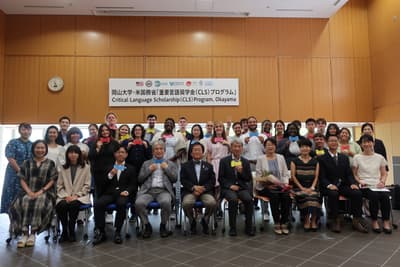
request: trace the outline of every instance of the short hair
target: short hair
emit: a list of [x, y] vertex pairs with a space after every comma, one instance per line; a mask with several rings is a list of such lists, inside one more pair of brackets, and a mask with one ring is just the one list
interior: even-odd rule
[[363, 124], [362, 124], [361, 128], [361, 132], [363, 132], [364, 128], [368, 126], [372, 129], [373, 132], [374, 130], [374, 128], [372, 124], [368, 122], [367, 122]]
[[241, 127], [245, 121], [247, 124], [248, 119], [246, 118], [242, 118], [240, 121]]
[[69, 124], [70, 122], [71, 121], [69, 117], [65, 116], [63, 116], [59, 118], [59, 122], [60, 124], [62, 120], [68, 120]]
[[203, 154], [205, 149], [204, 146], [204, 145], [199, 142], [194, 142], [191, 147], [191, 151], [190, 152], [192, 151], [195, 146], [201, 146]]
[[252, 115], [253, 116], [249, 116], [247, 119], [247, 121], [250, 119], [255, 119], [257, 122], [257, 118], [256, 117]]
[[188, 119], [184, 116], [180, 116], [182, 117], [179, 117], [179, 120], [183, 119], [186, 120]]
[[360, 138], [359, 140], [361, 143], [366, 142], [374, 142], [374, 140], [372, 136], [367, 134], [363, 134]]
[[108, 112], [108, 114], [107, 112], [105, 116], [106, 120], [109, 115], [114, 115], [117, 119], [117, 115], [113, 112]]
[[99, 128], [97, 124], [93, 123], [92, 123], [88, 125], [88, 129], [90, 129], [91, 126], [92, 128], [92, 126], [96, 128], [98, 131]]
[[115, 145], [113, 151], [115, 154], [119, 149], [123, 148], [128, 154], [128, 150], [126, 146], [122, 146], [124, 145], [118, 143], [118, 144]]
[[39, 139], [32, 143], [31, 152], [34, 157], [36, 156], [34, 152], [35, 149], [37, 145], [41, 143], [45, 145], [46, 152], [45, 155], [47, 155], [48, 151], [48, 146], [46, 142], [44, 141], [46, 140]]
[[338, 138], [338, 136], [336, 135], [328, 135], [330, 134], [326, 135], [325, 139], [327, 140], [325, 141], [328, 141], [330, 137], [336, 137], [337, 140]]
[[172, 122], [175, 127], [175, 123], [174, 119], [169, 117], [170, 118], [166, 118], [164, 122], [164, 123], [168, 121], [172, 121]]
[[64, 169], [68, 169], [71, 165], [71, 162], [69, 158], [68, 159], [68, 154], [72, 152], [74, 152], [78, 154], [77, 166], [78, 165], [79, 165], [83, 168], [85, 165], [85, 161], [84, 161], [81, 149], [76, 145], [72, 145], [68, 147], [65, 154], [65, 159], [66, 161], [64, 165], [63, 166]]
[[284, 133], [284, 137], [289, 137], [289, 128], [293, 126], [295, 127], [296, 131], [296, 135], [299, 136], [300, 134], [299, 130], [300, 130], [298, 126], [294, 123], [292, 122], [288, 124]]
[[200, 124], [194, 124], [191, 129], [191, 133], [193, 137], [193, 129], [196, 127], [198, 127], [200, 131], [200, 139], [203, 139], [204, 138], [204, 134], [202, 128]]
[[283, 125], [283, 128], [285, 128], [285, 123], [281, 120], [276, 120], [274, 123], [274, 128], [276, 128], [276, 125], [279, 123]]
[[291, 122], [292, 124], [296, 125], [296, 126], [299, 130], [301, 127], [301, 121], [299, 120], [295, 120]]
[[157, 140], [153, 143], [152, 148], [152, 150], [154, 150], [156, 146], [162, 146], [164, 151], [165, 151], [165, 142], [160, 139], [161, 140]]
[[[20, 123], [18, 127], [19, 134], [20, 133], [22, 128], [24, 128], [29, 130], [33, 129], [32, 128], [31, 124], [24, 122], [22, 123]], [[58, 132], [58, 129], [57, 130]]]
[[55, 129], [58, 134], [58, 128], [54, 125], [49, 126], [46, 130], [46, 132], [44, 138], [44, 139], [47, 144], [50, 142], [49, 137], [49, 132], [51, 129]]
[[313, 137], [313, 139], [318, 138], [324, 138], [322, 139], [326, 140], [326, 136], [321, 133], [315, 133]]
[[271, 138], [267, 138], [264, 142], [263, 144], [265, 148], [265, 145], [266, 147], [267, 142], [271, 142], [274, 146], [277, 146], [277, 142], [275, 138], [269, 137]]
[[312, 123], [316, 124], [316, 120], [313, 118], [309, 118], [305, 121], [306, 125], [310, 122], [314, 122]]
[[241, 144], [239, 145], [243, 146], [243, 141], [241, 139], [237, 138], [233, 138], [230, 143], [231, 147], [233, 144]]
[[80, 140], [83, 136], [82, 132], [81, 131], [78, 127], [73, 127], [69, 129], [67, 133], [67, 142], [71, 142], [71, 135], [73, 134], [77, 134], [75, 133], [79, 134], [80, 138], [79, 138]]
[[157, 116], [154, 114], [150, 114], [147, 116], [147, 120], [154, 117], [157, 121]]
[[139, 127], [142, 130], [141, 139], [144, 139], [145, 133], [145, 129], [143, 125], [139, 124], [135, 124], [132, 128], [131, 133], [132, 138], [135, 138], [135, 133], [134, 135], [135, 128]]
[[241, 127], [241, 123], [239, 122], [234, 122], [232, 126], [233, 129], [235, 126], [236, 125], [240, 125]]
[[306, 146], [310, 147], [310, 148], [312, 147], [312, 143], [309, 139], [305, 138], [303, 139], [301, 139], [297, 141], [299, 147]]
[[345, 127], [342, 127], [339, 132], [339, 136], [343, 131], [347, 131], [349, 135], [350, 139], [351, 137], [351, 133], [349, 129]]
[[321, 124], [321, 123], [326, 125], [327, 123], [326, 119], [322, 118], [318, 118], [316, 121], [317, 124]]

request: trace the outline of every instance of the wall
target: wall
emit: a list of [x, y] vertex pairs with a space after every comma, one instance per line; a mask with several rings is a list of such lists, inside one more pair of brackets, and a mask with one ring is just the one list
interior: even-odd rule
[[[297, 119], [303, 120], [309, 117], [324, 117], [331, 121], [368, 121], [373, 119], [367, 10], [364, 0], [352, 0], [331, 19], [215, 18], [100, 17], [88, 16], [28, 16], [8, 15], [6, 24], [5, 91], [3, 101], [4, 123], [16, 123], [22, 120], [38, 123], [56, 122], [60, 115], [68, 115], [77, 123], [100, 122], [108, 110], [118, 113], [120, 122], [144, 121], [149, 112], [159, 114], [159, 121], [168, 116], [186, 115], [191, 121], [238, 119], [250, 115], [256, 115], [260, 120], [266, 118], [273, 120], [280, 118], [286, 121]], [[169, 77], [238, 77], [240, 81], [240, 107], [202, 107], [108, 108], [108, 77]], [[66, 88], [60, 93], [50, 93], [46, 86], [48, 79], [55, 75], [63, 76]]]
[[[4, 74], [4, 63], [5, 59], [4, 55], [5, 47], [5, 27], [6, 17], [4, 13], [0, 10], [0, 99], [3, 99], [3, 94]], [[3, 111], [1, 107], [0, 109], [0, 122], [2, 121], [3, 115]], [[2, 105], [1, 101], [0, 102]]]

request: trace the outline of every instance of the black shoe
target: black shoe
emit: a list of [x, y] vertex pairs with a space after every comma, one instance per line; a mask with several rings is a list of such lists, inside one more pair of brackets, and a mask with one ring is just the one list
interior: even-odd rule
[[119, 232], [115, 232], [114, 239], [114, 243], [117, 244], [122, 244], [122, 238], [120, 232], [118, 231]]
[[75, 232], [71, 232], [73, 233], [70, 233], [69, 238], [69, 242], [76, 242], [76, 237]]
[[163, 238], [165, 238], [169, 236], [169, 234], [166, 228], [166, 224], [161, 223], [160, 226], [160, 236]]
[[381, 233], [381, 229], [379, 227], [377, 228], [372, 228], [372, 230], [373, 232], [378, 234]]
[[142, 236], [143, 238], [147, 238], [151, 237], [152, 233], [152, 227], [150, 223], [146, 223], [148, 224], [145, 224], [145, 227], [144, 232]]
[[392, 234], [392, 229], [390, 228], [383, 228], [383, 232], [386, 234]]
[[193, 235], [197, 234], [197, 228], [196, 230], [197, 226], [196, 221], [194, 218], [193, 220], [190, 227], [191, 234]]
[[203, 234], [204, 234], [208, 235], [209, 233], [209, 228], [208, 224], [204, 218], [202, 218], [201, 222]]
[[94, 237], [93, 241], [93, 245], [97, 245], [105, 241], [106, 240], [106, 236], [104, 232], [103, 232], [98, 229], [97, 230], [96, 228]]
[[237, 233], [236, 228], [230, 228], [229, 232], [229, 236], [237, 236]]
[[61, 235], [61, 236], [58, 241], [60, 242], [58, 243], [62, 243], [68, 241], [69, 239], [68, 233], [63, 232]]
[[368, 227], [366, 221], [362, 218], [353, 218], [352, 222], [353, 226], [353, 230], [354, 229], [362, 233], [368, 233]]
[[216, 215], [217, 219], [222, 219], [223, 218], [223, 214], [222, 210], [217, 210]]
[[255, 230], [254, 232], [253, 227], [249, 228], [245, 228], [247, 229], [245, 231], [246, 235], [251, 236], [255, 236]]

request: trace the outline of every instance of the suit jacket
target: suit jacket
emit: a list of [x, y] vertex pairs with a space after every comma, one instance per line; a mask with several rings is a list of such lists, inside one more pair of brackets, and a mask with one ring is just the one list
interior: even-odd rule
[[67, 143], [64, 142], [64, 139], [63, 139], [61, 131], [60, 132], [59, 130], [58, 135], [55, 141], [56, 141], [57, 144], [63, 146]]
[[329, 153], [325, 153], [325, 154], [317, 158], [320, 166], [319, 174], [319, 178], [320, 184], [321, 189], [325, 189], [330, 184], [338, 186], [349, 186], [352, 184], [356, 184], [350, 165], [348, 157], [346, 155], [338, 153], [338, 162], [337, 166], [334, 159]]
[[242, 173], [235, 173], [235, 168], [231, 167], [232, 155], [230, 155], [220, 160], [219, 171], [219, 181], [221, 188], [226, 190], [230, 189], [230, 186], [234, 185], [238, 185], [240, 188], [240, 190], [247, 190], [250, 188], [248, 183], [252, 182], [252, 175], [249, 161], [243, 157], [240, 158], [243, 168]]
[[57, 203], [64, 199], [64, 198], [68, 196], [77, 195], [80, 202], [84, 204], [90, 204], [90, 195], [89, 195], [91, 184], [91, 179], [90, 166], [86, 164], [83, 168], [78, 166], [75, 177], [74, 181], [72, 184], [71, 173], [70, 168], [66, 169], [62, 167], [59, 173], [57, 184]]
[[[133, 196], [136, 194], [138, 186], [137, 179], [137, 173], [136, 168], [131, 165], [127, 164], [125, 164], [126, 169], [121, 172], [119, 179], [117, 179], [117, 174], [112, 177], [112, 179], [109, 179], [107, 174], [106, 179], [104, 183], [104, 195], [118, 195], [122, 192], [124, 191], [128, 191], [129, 192], [129, 196]], [[111, 167], [109, 171], [113, 170], [112, 169]]]
[[185, 195], [193, 192], [192, 188], [196, 185], [197, 186], [204, 186], [206, 190], [203, 192], [209, 194], [214, 195], [215, 178], [215, 174], [212, 165], [205, 161], [201, 161], [200, 174], [200, 178], [198, 182], [195, 169], [195, 165], [193, 159], [181, 165], [180, 177], [183, 188], [182, 189], [182, 195], [185, 196]]
[[[140, 190], [139, 190], [138, 194], [146, 194], [152, 187], [152, 180], [151, 178], [153, 173], [149, 168], [150, 165], [154, 163], [152, 159], [151, 160], [145, 161], [142, 166], [138, 177], [138, 182], [140, 186]], [[176, 164], [171, 161], [167, 160], [168, 168], [164, 170], [163, 171], [163, 184], [166, 190], [173, 196], [174, 196], [174, 192], [172, 186], [172, 184], [176, 182], [177, 180], [178, 172], [178, 168]]]

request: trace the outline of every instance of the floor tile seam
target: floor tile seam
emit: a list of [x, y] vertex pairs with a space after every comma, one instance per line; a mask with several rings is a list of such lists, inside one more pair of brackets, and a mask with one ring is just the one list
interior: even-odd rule
[[353, 259], [355, 256], [359, 254], [366, 248], [375, 241], [378, 237], [377, 235], [376, 237], [365, 245], [360, 249], [354, 253], [351, 257], [347, 258], [346, 261], [342, 262], [338, 267], [342, 266]]
[[18, 255], [23, 256], [23, 257], [28, 259], [43, 266], [48, 266], [43, 263], [37, 260], [32, 257], [22, 253], [17, 250], [18, 251], [16, 251]]
[[339, 240], [338, 240], [326, 248], [314, 255], [309, 258], [304, 260], [303, 262], [296, 266], [301, 266], [305, 264], [306, 262], [313, 261], [314, 258], [322, 254], [329, 249], [335, 246], [341, 242], [349, 238], [354, 234], [352, 233], [348, 235]]
[[394, 252], [393, 250], [393, 253], [389, 256], [390, 257], [386, 259], [386, 261], [380, 266], [385, 266], [393, 257], [399, 250], [400, 252], [400, 244]]

